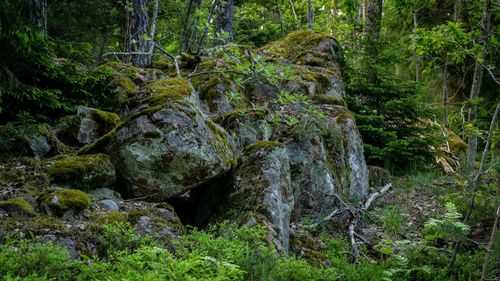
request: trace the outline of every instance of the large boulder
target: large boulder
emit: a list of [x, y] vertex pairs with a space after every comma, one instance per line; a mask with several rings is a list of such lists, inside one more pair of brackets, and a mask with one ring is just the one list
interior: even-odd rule
[[109, 133], [92, 145], [85, 148], [80, 153], [84, 153], [96, 149], [104, 149], [108, 151], [115, 166], [121, 181], [133, 196], [145, 197], [151, 200], [160, 200], [181, 194], [211, 179], [228, 171], [235, 162], [234, 147], [233, 141], [226, 131], [208, 119], [188, 102], [178, 100], [156, 106], [147, 108], [135, 113]]
[[290, 217], [294, 204], [294, 196], [291, 183], [289, 157], [281, 143], [274, 141], [259, 141], [247, 147], [242, 158], [242, 164], [235, 170], [234, 181], [234, 186], [225, 203], [219, 211], [220, 219], [231, 219], [243, 224], [253, 225], [258, 224], [266, 227], [269, 231], [269, 238], [278, 250], [287, 252], [289, 248]]

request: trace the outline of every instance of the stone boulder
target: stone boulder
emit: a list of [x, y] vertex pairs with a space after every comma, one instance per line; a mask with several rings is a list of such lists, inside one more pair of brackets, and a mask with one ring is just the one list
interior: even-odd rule
[[104, 187], [108, 186], [114, 183], [116, 179], [115, 169], [108, 156], [104, 154], [94, 154], [96, 155], [73, 156], [64, 156], [54, 160], [48, 169], [48, 174], [51, 179], [51, 182], [70, 187], [82, 189], [88, 189]]
[[294, 204], [294, 197], [291, 183], [289, 157], [281, 143], [274, 141], [261, 141], [248, 146], [241, 160], [242, 164], [236, 168], [234, 176], [234, 186], [223, 206], [219, 211], [220, 219], [232, 219], [242, 224], [252, 225], [257, 224], [265, 226], [269, 234], [269, 238], [279, 251], [287, 252], [289, 248], [290, 217]]
[[222, 128], [208, 119], [191, 104], [184, 101], [173, 101], [165, 104], [147, 108], [133, 114], [108, 134], [90, 146], [84, 148], [80, 153], [84, 153], [97, 149], [103, 149], [107, 151], [116, 167], [118, 175], [121, 181], [133, 196], [145, 197], [151, 200], [160, 200], [181, 194], [211, 179], [228, 171], [235, 164], [234, 142], [227, 132]]

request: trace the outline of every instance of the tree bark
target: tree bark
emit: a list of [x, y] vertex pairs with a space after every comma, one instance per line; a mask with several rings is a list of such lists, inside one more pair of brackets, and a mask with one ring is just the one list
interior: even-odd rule
[[308, 0], [308, 29], [312, 30], [314, 26], [314, 10], [312, 4], [312, 0]]
[[133, 0], [133, 8], [131, 14], [131, 31], [130, 35], [131, 41], [131, 54], [132, 52], [131, 60], [133, 65], [139, 67], [147, 67], [151, 66], [152, 60], [152, 55], [154, 47], [154, 40], [156, 25], [156, 21], [158, 10], [158, 0], [155, 0], [154, 4], [153, 13], [150, 26], [150, 20], [148, 12], [148, 8], [149, 0]]
[[278, 14], [280, 23], [281, 31], [281, 36], [284, 37], [285, 37], [285, 30], [283, 20], [283, 16], [279, 1], [280, 0], [276, 0], [276, 7]]
[[185, 52], [189, 50], [191, 46], [191, 42], [196, 39], [198, 31], [197, 26], [197, 21], [196, 19], [191, 22], [190, 21], [191, 16], [198, 10], [201, 5], [202, 0], [186, 0], [186, 13], [183, 20], [183, 28], [181, 42], [181, 52]]
[[[419, 83], [420, 79], [420, 65], [419, 60], [420, 60], [419, 56], [416, 51], [416, 49], [414, 46], [413, 50], [413, 54], [415, 62], [415, 82], [418, 83]], [[414, 31], [415, 33], [418, 27], [418, 22], [417, 11], [414, 11], [413, 14], [413, 21], [414, 27]]]
[[363, 16], [365, 31], [366, 34], [374, 38], [379, 38], [380, 36], [381, 27], [382, 9], [382, 0], [365, 0], [363, 7]]
[[[479, 42], [482, 46], [482, 59], [476, 60], [472, 85], [471, 87], [470, 98], [472, 100], [476, 99], [479, 95], [480, 90], [483, 76], [483, 67], [480, 61], [484, 61], [486, 57], [488, 42], [489, 31], [492, 2], [491, 0], [486, 0], [485, 6], [483, 10], [481, 33]], [[466, 167], [469, 171], [472, 168], [475, 161], [477, 152], [478, 140], [477, 135], [470, 135], [468, 139], [467, 158]], [[475, 126], [477, 119], [477, 105], [474, 105], [469, 108], [468, 117], [468, 122]]]
[[447, 132], [446, 127], [447, 129], [448, 109], [448, 98], [449, 94], [448, 79], [448, 72], [449, 58], [449, 54], [446, 54], [445, 65], [444, 63], [443, 79], [443, 83], [442, 88], [443, 86], [442, 100], [443, 110], [442, 123], [443, 131], [445, 135], [446, 138], [447, 136]]
[[45, 0], [27, 0], [28, 8], [26, 12], [26, 16], [30, 23], [31, 23], [38, 28], [45, 34], [47, 34], [47, 1]]
[[[234, 8], [234, 0], [222, 0], [219, 7], [216, 19], [216, 30], [218, 38], [215, 43], [215, 45], [223, 45], [229, 42], [232, 42], [234, 38], [233, 28]], [[223, 34], [227, 34], [225, 38], [221, 37]]]

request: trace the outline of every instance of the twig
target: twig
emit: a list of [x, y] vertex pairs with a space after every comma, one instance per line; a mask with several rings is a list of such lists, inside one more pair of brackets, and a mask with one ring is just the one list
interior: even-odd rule
[[379, 191], [372, 193], [367, 200], [363, 206], [362, 209], [364, 211], [368, 210], [375, 199], [386, 192], [390, 189], [392, 188], [392, 183], [388, 183]]
[[154, 44], [155, 49], [156, 48], [169, 57], [173, 60], [176, 68], [176, 72], [178, 77], [181, 77], [180, 70], [178, 62], [178, 56], [174, 56], [164, 49], [159, 46], [160, 45]]

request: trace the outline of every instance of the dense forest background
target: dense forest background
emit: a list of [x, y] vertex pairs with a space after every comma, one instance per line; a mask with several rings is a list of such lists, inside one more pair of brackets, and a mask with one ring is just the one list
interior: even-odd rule
[[[339, 280], [366, 280], [356, 274], [379, 276], [387, 280], [463, 280], [495, 280], [499, 278], [500, 234], [495, 232], [498, 222], [500, 197], [500, 124], [497, 120], [500, 98], [500, 2], [493, 0], [211, 0], [57, 0], [0, 0], [0, 159], [30, 155], [28, 136], [34, 131], [43, 132], [82, 106], [111, 109], [114, 105], [106, 85], [111, 73], [98, 67], [105, 63], [118, 61], [138, 67], [163, 69], [170, 76], [188, 77], [197, 70], [197, 65], [218, 46], [243, 46], [256, 50], [297, 30], [310, 29], [333, 36], [340, 47], [333, 51], [342, 62], [347, 107], [353, 112], [362, 137], [365, 157], [368, 164], [386, 169], [394, 176], [393, 182], [401, 188], [391, 198], [365, 219], [369, 223], [380, 224], [388, 234], [374, 246], [367, 243], [366, 253], [378, 253], [362, 263], [360, 273], [348, 254], [339, 256], [350, 245], [344, 240], [327, 240], [327, 256], [340, 271]], [[331, 280], [299, 260], [279, 260], [249, 229], [231, 229], [224, 224], [221, 228], [228, 235], [217, 236], [222, 231], [194, 232], [181, 241], [178, 263], [187, 266], [195, 262], [193, 257], [181, 251], [198, 251], [201, 256], [218, 251], [211, 243], [232, 248], [218, 257], [230, 260], [253, 274], [250, 280], [261, 280], [273, 266], [260, 264], [272, 259], [279, 271], [273, 280], [309, 280], [313, 274], [322, 280]], [[397, 206], [410, 203], [419, 193], [432, 195], [421, 197], [425, 206], [443, 214], [432, 221], [424, 216], [421, 229], [412, 229], [416, 236], [405, 234], [403, 209]], [[130, 235], [133, 247], [143, 249], [128, 256], [123, 252], [117, 253], [115, 272], [121, 272], [133, 262], [152, 262], [151, 241], [144, 242], [123, 228], [108, 228], [105, 239], [112, 239], [113, 231]], [[222, 278], [209, 280], [238, 280], [242, 275], [223, 264], [216, 264]], [[0, 262], [8, 263], [11, 241], [1, 247]], [[252, 253], [252, 247], [266, 248], [259, 257], [245, 258], [243, 253]], [[263, 63], [259, 71], [271, 73], [276, 69]], [[53, 250], [37, 244], [38, 254]], [[74, 264], [60, 271], [67, 274], [76, 268]], [[166, 253], [160, 252], [157, 259], [171, 259]], [[19, 247], [31, 248], [24, 240]], [[193, 243], [199, 243], [201, 249], [193, 249]], [[307, 226], [314, 228], [319, 226], [312, 222]], [[40, 275], [50, 276], [50, 270]]]

